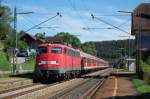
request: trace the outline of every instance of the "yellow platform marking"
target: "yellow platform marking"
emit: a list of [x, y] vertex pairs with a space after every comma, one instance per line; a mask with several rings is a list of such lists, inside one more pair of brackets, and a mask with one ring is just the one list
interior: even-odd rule
[[113, 99], [115, 99], [116, 94], [117, 95], [118, 83], [116, 76], [115, 79], [115, 85], [113, 93]]

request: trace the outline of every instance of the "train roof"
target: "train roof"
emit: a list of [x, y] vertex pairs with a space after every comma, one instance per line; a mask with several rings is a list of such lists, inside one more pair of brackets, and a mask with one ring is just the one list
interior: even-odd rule
[[96, 60], [100, 60], [101, 62], [108, 63], [108, 62], [100, 58], [94, 56], [81, 51], [77, 49], [75, 49], [71, 47], [64, 44], [59, 44], [55, 43], [57, 44], [53, 43], [52, 44], [50, 43], [47, 43], [39, 45], [39, 47], [50, 46], [55, 46], [65, 48], [71, 49], [76, 51], [80, 52], [81, 57], [84, 57]]
[[101, 62], [108, 63], [108, 62], [100, 58], [94, 56], [81, 51], [80, 50], [80, 54], [83, 58], [84, 57], [96, 60], [100, 60]]
[[66, 48], [78, 51], [80, 50], [73, 48], [70, 46], [68, 46], [64, 44], [51, 43], [44, 43], [46, 44], [42, 44], [37, 47], [51, 46], [55, 46], [59, 47]]

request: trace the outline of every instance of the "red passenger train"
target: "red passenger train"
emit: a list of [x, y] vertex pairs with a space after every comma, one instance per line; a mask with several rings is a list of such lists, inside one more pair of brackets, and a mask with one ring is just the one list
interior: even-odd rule
[[73, 76], [71, 75], [75, 76], [81, 74], [81, 73], [95, 70], [106, 67], [108, 67], [108, 62], [105, 61], [101, 59], [85, 53], [79, 50], [73, 48], [66, 45], [60, 44], [41, 44], [37, 49], [36, 62], [35, 71], [36, 79], [43, 78], [59, 77]]

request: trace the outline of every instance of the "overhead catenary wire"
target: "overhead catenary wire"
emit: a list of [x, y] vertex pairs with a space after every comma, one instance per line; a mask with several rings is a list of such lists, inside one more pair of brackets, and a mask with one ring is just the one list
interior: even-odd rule
[[116, 27], [120, 27], [126, 24], [132, 20], [127, 20], [125, 21]]
[[120, 17], [120, 16], [124, 17], [125, 16], [129, 17], [131, 15], [127, 15], [115, 14], [102, 14], [100, 15], [95, 15], [98, 16], [106, 16], [104, 17], [109, 16], [116, 16]]
[[96, 17], [92, 14], [91, 13], [92, 19], [96, 19], [99, 20], [99, 21], [111, 26], [114, 28], [119, 30], [127, 34], [132, 35], [130, 33], [116, 26], [115, 26], [112, 24], [106, 21], [101, 19], [101, 18]]
[[27, 32], [39, 26], [44, 23], [49, 21], [49, 20], [53, 19], [58, 16], [62, 17], [63, 16], [59, 14], [61, 13], [57, 12], [57, 14], [55, 16], [51, 17], [44, 21], [39, 23], [39, 24], [33, 26], [24, 32]]
[[[109, 27], [100, 27], [102, 28], [94, 27], [87, 28], [83, 27], [85, 28], [81, 28], [85, 30], [94, 29], [113, 29], [115, 28]], [[129, 22], [131, 20], [127, 20], [125, 21], [116, 27], [121, 27], [125, 24]]]
[[27, 21], [33, 25], [37, 25], [28, 18], [21, 15], [19, 16], [23, 16], [21, 17], [23, 18]]
[[[29, 26], [23, 22], [22, 25], [23, 25], [28, 28]], [[19, 15], [20, 17], [25, 18], [23, 16]]]
[[[88, 29], [88, 26], [78, 11], [76, 7], [71, 1], [72, 0], [68, 0], [69, 3], [72, 8], [76, 13], [82, 21], [86, 28], [87, 27]], [[91, 31], [88, 30], [89, 34]]]
[[81, 28], [85, 30], [94, 29], [113, 29], [115, 28], [107, 27], [102, 27], [100, 28], [96, 27], [93, 27], [89, 28]]

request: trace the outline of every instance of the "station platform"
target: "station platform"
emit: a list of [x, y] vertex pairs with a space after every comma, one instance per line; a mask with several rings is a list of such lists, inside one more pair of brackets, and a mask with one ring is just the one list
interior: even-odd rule
[[138, 93], [131, 82], [129, 77], [121, 77], [111, 76], [113, 77], [109, 77], [102, 86], [103, 87], [99, 88], [95, 95], [95, 99], [141, 99], [139, 98], [138, 97]]

